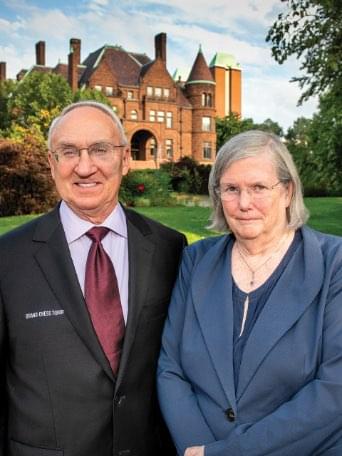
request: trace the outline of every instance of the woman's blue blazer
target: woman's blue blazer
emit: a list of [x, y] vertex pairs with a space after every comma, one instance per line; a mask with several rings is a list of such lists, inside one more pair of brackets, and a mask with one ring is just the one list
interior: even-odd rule
[[230, 259], [227, 253], [227, 245], [234, 240], [231, 235], [205, 239], [185, 249], [178, 280], [175, 286], [164, 331], [158, 371], [158, 391], [161, 409], [180, 456], [188, 446], [205, 444], [205, 456], [304, 456], [309, 455], [342, 456], [342, 238], [319, 233], [307, 227], [302, 227], [303, 240], [274, 288], [247, 341], [242, 358], [238, 386], [234, 388], [232, 281]]

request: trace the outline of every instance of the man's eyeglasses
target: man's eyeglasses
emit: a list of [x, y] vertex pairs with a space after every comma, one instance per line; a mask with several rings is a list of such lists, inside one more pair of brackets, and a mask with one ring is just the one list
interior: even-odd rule
[[[260, 184], [257, 184], [246, 187], [245, 189], [249, 195], [253, 200], [258, 200], [267, 199], [270, 195], [273, 189], [281, 183], [283, 183], [279, 181], [272, 186], [268, 186]], [[216, 189], [216, 194], [220, 197], [222, 201], [233, 201], [240, 198], [242, 190], [237, 186], [229, 184], [223, 184]]]
[[115, 156], [119, 155], [120, 148], [125, 147], [125, 145], [115, 145], [111, 143], [107, 142], [100, 142], [92, 144], [87, 148], [79, 148], [73, 145], [69, 145], [67, 144], [59, 146], [52, 152], [55, 157], [56, 161], [63, 163], [75, 163], [79, 161], [82, 150], [87, 150], [89, 157], [94, 161], [102, 162], [109, 161]]

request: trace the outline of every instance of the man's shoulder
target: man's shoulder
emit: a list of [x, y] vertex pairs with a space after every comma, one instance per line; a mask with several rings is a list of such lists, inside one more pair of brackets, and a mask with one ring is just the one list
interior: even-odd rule
[[154, 235], [159, 237], [165, 240], [182, 242], [183, 243], [185, 239], [184, 235], [178, 231], [172, 228], [166, 226], [157, 221], [150, 218], [146, 216], [141, 214], [134, 210], [125, 208], [125, 212], [127, 221], [131, 223], [145, 235]]
[[47, 226], [56, 220], [56, 208], [50, 212], [46, 214], [38, 216], [31, 220], [11, 230], [0, 236], [0, 249], [2, 250], [7, 248], [11, 249], [15, 246], [20, 247], [24, 242], [31, 241], [34, 237], [37, 230], [41, 227]]

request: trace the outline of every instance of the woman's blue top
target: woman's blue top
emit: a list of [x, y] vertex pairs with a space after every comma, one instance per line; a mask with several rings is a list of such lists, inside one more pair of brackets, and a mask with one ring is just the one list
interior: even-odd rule
[[[247, 340], [273, 289], [289, 262], [295, 251], [302, 242], [302, 236], [299, 229], [297, 230], [293, 240], [282, 260], [268, 279], [261, 286], [249, 293], [240, 290], [233, 279], [232, 296], [234, 315], [234, 336], [233, 343], [234, 351], [233, 355], [235, 388], [237, 388], [239, 377], [239, 372], [243, 353]], [[243, 333], [239, 338], [243, 318], [244, 304], [248, 295], [249, 301], [248, 311]], [[234, 243], [230, 243], [229, 252], [230, 256], [232, 252], [232, 247]]]

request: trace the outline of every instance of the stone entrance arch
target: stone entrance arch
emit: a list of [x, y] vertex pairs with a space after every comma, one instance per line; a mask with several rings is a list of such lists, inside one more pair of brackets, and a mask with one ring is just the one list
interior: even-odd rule
[[147, 130], [143, 129], [135, 132], [131, 139], [131, 151], [132, 159], [137, 161], [141, 161], [156, 160], [158, 147], [157, 141], [155, 135]]

